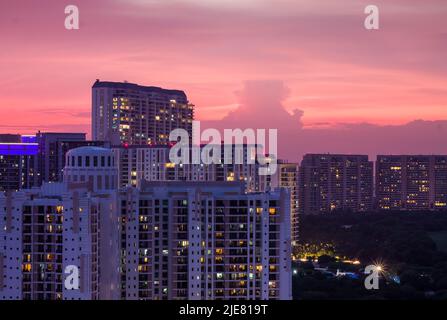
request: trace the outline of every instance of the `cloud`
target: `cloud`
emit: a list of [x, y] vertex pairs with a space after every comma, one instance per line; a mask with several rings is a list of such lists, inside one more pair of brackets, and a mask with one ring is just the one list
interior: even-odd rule
[[34, 134], [39, 131], [44, 132], [69, 132], [84, 133], [88, 133], [90, 129], [90, 124], [84, 124], [62, 123], [57, 123], [53, 124], [42, 122], [35, 122], [28, 125], [24, 125], [20, 124], [14, 125], [15, 124], [8, 125], [0, 124], [0, 131], [4, 131], [6, 133], [29, 134]]
[[222, 119], [222, 122], [229, 123], [239, 126], [258, 128], [263, 128], [267, 127], [280, 129], [281, 128], [293, 128], [296, 130], [302, 126], [301, 119], [303, 112], [297, 109], [291, 115], [284, 107], [283, 102], [289, 95], [289, 89], [280, 81], [249, 81], [245, 82], [244, 88], [236, 93], [239, 103], [239, 107], [234, 111], [230, 112], [227, 116]]
[[[51, 116], [55, 115], [55, 116], [59, 115], [60, 116], [69, 116], [75, 118], [86, 118], [90, 119], [91, 117], [91, 111], [86, 110], [84, 111], [78, 111], [71, 109], [67, 107], [61, 107], [57, 108], [42, 108], [32, 109], [30, 112], [34, 113], [51, 115]], [[75, 108], [73, 109], [77, 109], [79, 108]]]
[[[261, 116], [259, 122], [274, 121], [294, 130], [289, 136], [296, 136], [296, 128], [320, 127], [345, 122], [355, 123], [404, 124], [415, 119], [438, 120], [447, 118], [447, 65], [445, 61], [447, 26], [445, 0], [375, 0], [381, 11], [381, 29], [374, 33], [363, 28], [364, 7], [371, 2], [364, 0], [345, 0], [342, 5], [335, 0], [300, 0], [206, 1], [184, 0], [142, 1], [116, 0], [76, 1], [81, 13], [81, 29], [73, 33], [63, 28], [64, 4], [59, 0], [23, 0], [9, 2], [8, 13], [0, 22], [0, 30], [8, 30], [2, 34], [2, 44], [7, 50], [0, 51], [0, 94], [3, 106], [0, 110], [0, 117], [15, 125], [21, 123], [24, 127], [34, 123], [76, 123], [87, 120], [87, 113], [79, 114], [82, 118], [75, 118], [76, 106], [88, 106], [91, 102], [91, 84], [97, 78], [116, 81], [128, 80], [137, 83], [185, 90], [191, 102], [195, 104], [197, 119], [222, 119], [235, 108], [235, 91], [245, 79], [271, 79], [284, 81], [289, 89], [279, 108], [266, 120], [266, 110], [249, 110], [250, 121]], [[36, 103], [47, 108], [67, 107], [67, 114], [49, 111], [40, 115], [34, 111]], [[231, 121], [238, 120], [235, 114]]]
[[284, 101], [288, 98], [289, 90], [281, 81], [247, 81], [242, 89], [236, 93], [239, 101], [239, 106], [236, 110], [231, 112], [220, 121], [206, 121], [202, 123], [203, 128], [216, 128], [222, 131], [226, 129], [245, 129], [249, 128], [258, 129], [278, 129], [279, 156], [290, 161], [300, 161], [303, 155], [307, 153], [331, 153], [368, 154], [372, 159], [378, 154], [447, 154], [447, 146], [444, 141], [447, 134], [447, 120], [431, 121], [417, 120], [401, 125], [377, 125], [365, 122], [353, 124], [338, 123], [336, 124], [320, 123], [316, 126], [311, 128], [303, 127], [302, 123], [303, 111], [297, 108], [293, 113], [289, 113], [284, 106]]

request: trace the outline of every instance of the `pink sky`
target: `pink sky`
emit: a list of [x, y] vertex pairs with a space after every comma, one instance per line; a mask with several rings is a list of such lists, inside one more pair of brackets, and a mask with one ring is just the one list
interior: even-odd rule
[[[385, 152], [447, 152], [440, 135], [445, 133], [447, 114], [447, 2], [443, 0], [276, 0], [75, 0], [14, 0], [0, 8], [0, 64], [1, 132], [30, 133], [39, 129], [43, 131], [89, 131], [91, 86], [95, 79], [132, 82], [185, 90], [196, 107], [197, 118], [220, 127], [231, 126], [239, 119], [233, 111], [240, 110], [248, 123], [276, 126], [288, 132], [283, 141], [295, 140], [290, 132], [306, 137], [309, 144], [296, 145], [300, 150], [286, 153], [291, 159], [309, 151], [345, 151], [374, 153]], [[357, 131], [370, 129], [373, 135], [382, 136], [389, 128], [406, 132], [410, 125], [410, 133], [423, 135], [427, 138], [417, 144], [399, 140], [400, 147], [371, 142], [369, 147], [358, 141], [346, 142], [345, 132], [357, 135]], [[380, 7], [381, 30], [372, 32], [363, 29], [364, 9], [369, 3]], [[75, 3], [80, 9], [80, 31], [67, 31], [64, 27], [64, 6]], [[257, 86], [272, 104], [257, 110]], [[283, 114], [269, 124], [269, 112]], [[418, 129], [411, 127], [415, 120], [421, 120]], [[329, 143], [327, 136], [341, 139]], [[276, 88], [269, 97], [269, 84]]]

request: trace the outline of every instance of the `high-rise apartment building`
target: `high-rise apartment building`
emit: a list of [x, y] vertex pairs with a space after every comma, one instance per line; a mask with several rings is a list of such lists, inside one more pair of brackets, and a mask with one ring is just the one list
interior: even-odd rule
[[290, 190], [290, 197], [291, 205], [290, 203], [291, 213], [291, 226], [292, 242], [295, 243], [298, 241], [299, 235], [299, 226], [298, 195], [298, 169], [299, 165], [296, 163], [288, 163], [283, 161], [279, 161], [277, 165], [277, 169], [275, 174], [271, 178], [270, 184], [271, 188], [286, 188]]
[[[202, 163], [196, 164], [176, 164], [171, 162], [169, 156], [171, 147], [167, 145], [159, 145], [155, 146], [128, 146], [114, 147], [113, 149], [120, 173], [119, 180], [120, 187], [131, 186], [138, 186], [142, 180], [151, 181], [224, 181], [232, 182], [235, 181], [242, 181], [246, 186], [246, 190], [249, 192], [265, 191], [268, 185], [265, 181], [270, 177], [259, 175], [260, 164], [256, 162], [254, 154], [249, 147], [243, 146], [239, 149], [235, 146], [228, 146], [232, 149], [231, 156], [227, 155], [229, 159], [225, 160], [225, 146], [221, 146], [221, 158], [219, 163], [215, 164], [206, 164]], [[240, 150], [243, 159], [242, 163], [236, 163], [236, 149]], [[255, 163], [248, 163], [248, 157]]]
[[447, 156], [437, 155], [378, 155], [376, 163], [376, 193], [377, 205], [379, 209], [390, 210], [397, 210], [401, 209], [410, 210], [416, 210], [447, 209]]
[[22, 137], [19, 135], [0, 135], [0, 192], [12, 190], [18, 190], [24, 188], [29, 188], [35, 185], [35, 180], [36, 174], [35, 163], [38, 153], [38, 145], [35, 143], [22, 142]]
[[372, 210], [373, 194], [373, 162], [369, 161], [367, 155], [342, 155], [320, 154], [308, 154], [304, 156], [299, 169], [299, 212], [302, 214], [312, 214], [325, 213], [337, 210], [349, 210], [355, 212], [360, 212]]
[[[115, 181], [117, 173], [113, 161], [111, 150], [95, 148], [79, 148], [68, 152], [64, 183], [45, 183], [42, 187], [0, 194], [0, 300], [64, 300], [119, 299], [119, 222], [117, 212], [117, 192], [113, 184], [107, 185], [106, 181]], [[79, 288], [67, 287], [65, 282], [67, 276], [66, 271], [73, 267], [79, 271], [73, 276], [79, 281]]]
[[65, 160], [65, 151], [63, 146], [72, 143], [84, 142], [86, 139], [86, 133], [44, 133], [38, 132], [35, 137], [35, 141], [39, 146], [39, 153], [37, 161], [38, 179], [36, 184], [40, 185], [44, 182], [58, 182], [62, 181], [62, 177]]
[[169, 135], [172, 130], [179, 128], [186, 129], [192, 136], [192, 121], [194, 117], [193, 105], [189, 103], [187, 96], [182, 90], [168, 90], [156, 87], [150, 87], [129, 83], [105, 82], [97, 80], [94, 84], [92, 90], [92, 130], [93, 140], [109, 141], [114, 145], [128, 144], [133, 145], [164, 144], [169, 143]]
[[291, 299], [290, 205], [288, 190], [282, 189], [273, 193], [245, 193], [243, 183], [213, 182], [145, 182], [139, 189], [129, 188], [122, 190], [120, 194], [120, 206], [122, 221], [122, 245], [123, 252], [122, 297], [126, 299], [187, 299], [191, 300], [230, 299]]
[[[63, 183], [44, 183], [41, 187], [0, 194], [0, 300], [32, 300], [127, 299], [291, 299], [291, 265], [290, 194], [288, 189], [278, 189], [273, 192], [247, 193], [244, 182], [175, 181], [153, 182], [140, 182], [138, 188], [131, 186], [118, 190], [117, 163], [111, 150], [97, 147], [82, 147], [68, 151], [66, 155]], [[79, 280], [79, 288], [67, 287], [68, 273], [74, 269], [78, 270], [70, 281]]]

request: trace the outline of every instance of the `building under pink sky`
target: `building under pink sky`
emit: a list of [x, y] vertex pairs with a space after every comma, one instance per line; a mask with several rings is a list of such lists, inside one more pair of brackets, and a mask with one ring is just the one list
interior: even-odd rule
[[[19, 0], [10, 2], [0, 10], [0, 32], [2, 49], [0, 53], [0, 96], [2, 100], [0, 132], [17, 133], [32, 133], [36, 131], [90, 131], [91, 87], [95, 79], [132, 82], [184, 90], [196, 108], [197, 118], [206, 122], [206, 126], [223, 128], [236, 126], [276, 128], [280, 129], [280, 150], [285, 158], [294, 159], [307, 152], [388, 153], [447, 153], [447, 64], [445, 60], [447, 49], [447, 3], [443, 0], [345, 0], [341, 2], [330, 0], [113, 0], [75, 1], [80, 11], [80, 30], [67, 31], [64, 27], [64, 6], [73, 3], [59, 0]], [[363, 27], [364, 9], [370, 3], [380, 8], [380, 30], [370, 32]]]

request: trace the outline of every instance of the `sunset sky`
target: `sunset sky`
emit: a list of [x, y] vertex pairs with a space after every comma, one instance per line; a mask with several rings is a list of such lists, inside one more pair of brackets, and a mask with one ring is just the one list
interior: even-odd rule
[[[0, 133], [32, 133], [39, 129], [43, 131], [73, 131], [90, 132], [91, 87], [95, 79], [130, 82], [184, 90], [195, 105], [197, 118], [220, 128], [237, 125], [277, 127], [283, 131], [281, 150], [292, 160], [306, 152], [363, 152], [368, 154], [409, 152], [420, 153], [447, 153], [447, 1], [442, 0], [119, 0], [3, 0], [0, 4], [0, 117]], [[363, 25], [365, 6], [376, 4], [380, 10], [380, 31], [366, 31]], [[64, 28], [64, 7], [71, 3], [80, 8], [80, 30], [69, 31]], [[295, 144], [293, 150], [285, 146], [290, 140]]]

